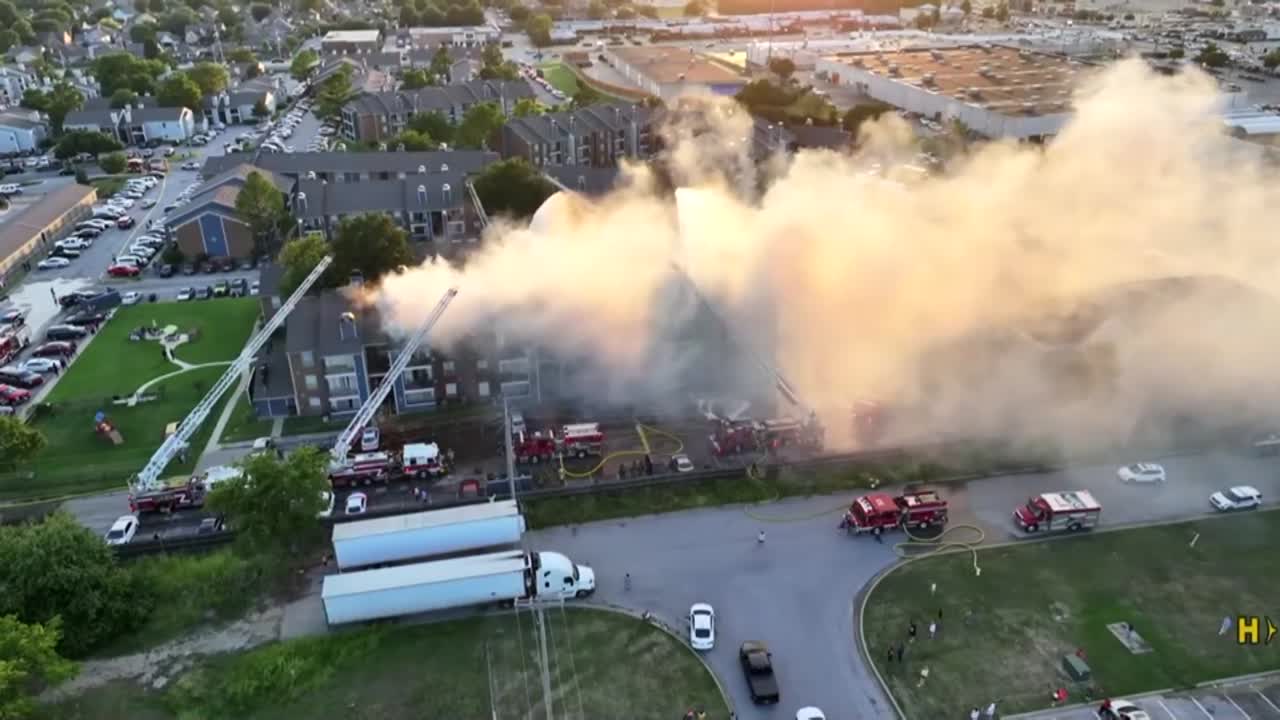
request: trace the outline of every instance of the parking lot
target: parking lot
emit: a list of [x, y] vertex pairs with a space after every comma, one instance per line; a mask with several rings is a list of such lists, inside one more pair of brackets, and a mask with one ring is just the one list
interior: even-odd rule
[[[1148, 713], [1153, 720], [1280, 720], [1280, 679], [1275, 676], [1186, 693], [1154, 694], [1127, 698]], [[1020, 720], [1096, 720], [1096, 706], [1090, 705], [1011, 716]]]

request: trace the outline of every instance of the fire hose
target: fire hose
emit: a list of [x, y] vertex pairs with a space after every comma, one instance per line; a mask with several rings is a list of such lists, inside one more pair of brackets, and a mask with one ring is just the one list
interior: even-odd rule
[[[908, 538], [908, 541], [898, 543], [893, 546], [894, 552], [900, 557], [907, 558], [967, 551], [972, 555], [975, 576], [980, 576], [981, 570], [978, 561], [977, 547], [985, 540], [985, 530], [975, 525], [963, 524], [949, 527], [937, 536], [932, 538], [923, 538], [913, 535], [907, 526], [902, 526]], [[949, 534], [966, 531], [972, 533], [976, 538], [966, 541], [945, 539]]]
[[[610, 460], [623, 457], [644, 457], [650, 455], [649, 450], [627, 450], [617, 451], [604, 456], [597, 465], [585, 472], [577, 473], [569, 470], [564, 466], [564, 455], [559, 456], [560, 471], [564, 477], [581, 479], [590, 477], [605, 467]], [[637, 428], [644, 432], [652, 433], [671, 440], [675, 442], [677, 447], [669, 454], [676, 455], [683, 451], [684, 445], [681, 439], [673, 434], [654, 427], [641, 424], [637, 424]]]

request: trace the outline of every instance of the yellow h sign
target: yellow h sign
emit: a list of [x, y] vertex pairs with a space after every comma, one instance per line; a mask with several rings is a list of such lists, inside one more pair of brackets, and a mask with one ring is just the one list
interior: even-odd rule
[[[1277, 627], [1268, 616], [1238, 616], [1236, 620], [1237, 642], [1241, 645], [1258, 645], [1269, 644], [1275, 637], [1278, 631]], [[1265, 627], [1265, 638], [1263, 635]]]

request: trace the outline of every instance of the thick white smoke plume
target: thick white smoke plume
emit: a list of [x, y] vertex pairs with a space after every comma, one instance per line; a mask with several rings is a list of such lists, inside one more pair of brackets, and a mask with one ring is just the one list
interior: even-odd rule
[[[763, 347], [812, 408], [837, 419], [860, 397], [927, 411], [913, 416], [918, 431], [1054, 433], [1061, 437], [1123, 437], [1150, 413], [1197, 414], [1206, 417], [1263, 416], [1275, 402], [1280, 330], [1272, 298], [1280, 262], [1271, 233], [1280, 226], [1280, 187], [1272, 173], [1223, 134], [1214, 84], [1202, 74], [1158, 77], [1137, 61], [1125, 61], [1099, 74], [1078, 93], [1076, 118], [1048, 147], [986, 143], [938, 177], [903, 186], [866, 173], [867, 154], [879, 161], [915, 155], [912, 140], [893, 116], [868, 130], [860, 157], [803, 151], [782, 168], [772, 168], [766, 191], [753, 197], [723, 181], [726, 159], [745, 158], [743, 113], [722, 112], [710, 134], [685, 133], [672, 152], [674, 175], [683, 187], [673, 198], [654, 192], [647, 172], [635, 170], [629, 186], [595, 203], [561, 195], [532, 228], [496, 227], [462, 270], [437, 261], [386, 280], [376, 298], [386, 318], [412, 328], [450, 285], [462, 291], [432, 337], [443, 348], [472, 332], [494, 329], [584, 362], [610, 401], [680, 392], [719, 373], [747, 393], [769, 385], [743, 346]], [[718, 345], [721, 328], [703, 313], [672, 265], [685, 267], [705, 298], [726, 317], [741, 351], [735, 358], [702, 351]]]

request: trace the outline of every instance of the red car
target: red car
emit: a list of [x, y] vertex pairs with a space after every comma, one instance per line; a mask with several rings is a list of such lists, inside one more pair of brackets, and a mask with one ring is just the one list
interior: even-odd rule
[[0, 384], [0, 404], [10, 406], [20, 405], [28, 401], [31, 396], [30, 392], [13, 386]]
[[118, 219], [116, 222], [117, 227], [121, 229], [127, 229], [133, 227], [136, 223], [135, 219], [131, 216], [125, 215]]
[[32, 353], [33, 356], [40, 357], [48, 357], [63, 358], [73, 356], [77, 348], [77, 344], [72, 341], [55, 341], [53, 342], [48, 342], [36, 348]]
[[108, 274], [113, 277], [134, 277], [140, 274], [140, 269], [131, 265], [118, 264], [110, 266], [107, 270]]

